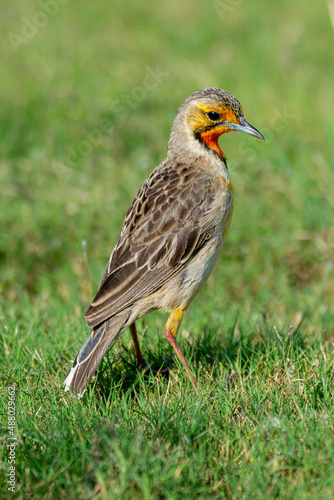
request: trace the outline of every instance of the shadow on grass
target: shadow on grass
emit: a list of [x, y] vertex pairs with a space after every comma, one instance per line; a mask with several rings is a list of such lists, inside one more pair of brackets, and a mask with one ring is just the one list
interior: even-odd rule
[[142, 376], [148, 381], [151, 380], [151, 374], [157, 377], [169, 378], [169, 370], [175, 366], [171, 352], [168, 352], [168, 347], [163, 347], [159, 341], [158, 349], [152, 350], [143, 350], [144, 359], [146, 366], [144, 367], [137, 365], [134, 355], [122, 344], [118, 344], [117, 352], [121, 350], [124, 352], [112, 353], [115, 346], [111, 350], [110, 354], [104, 358], [97, 371], [96, 378], [95, 392], [97, 396], [108, 397], [111, 390], [117, 389], [122, 394], [130, 391], [134, 397]]
[[[306, 343], [300, 333], [301, 324], [292, 332], [282, 333], [265, 325], [260, 334], [255, 332], [239, 330], [237, 340], [235, 336], [235, 324], [229, 333], [223, 334], [216, 329], [206, 329], [200, 337], [192, 337], [183, 340], [180, 334], [180, 346], [186, 358], [197, 374], [201, 373], [203, 369], [208, 372], [214, 372], [215, 367], [223, 365], [231, 372], [236, 365], [240, 371], [247, 373], [248, 367], [253, 365], [252, 361], [256, 358], [272, 354], [281, 358], [292, 357], [295, 350], [299, 349], [306, 350]], [[153, 349], [146, 349], [143, 341], [143, 354], [146, 364], [144, 368], [137, 365], [132, 351], [130, 351], [121, 343], [112, 349], [109, 355], [104, 358], [97, 372], [95, 389], [96, 396], [106, 398], [112, 390], [117, 389], [121, 394], [130, 393], [135, 397], [142, 378], [154, 385], [152, 374], [156, 377], [169, 378], [171, 369], [182, 369], [180, 363], [175, 361], [175, 356], [173, 350], [164, 337], [160, 337]]]

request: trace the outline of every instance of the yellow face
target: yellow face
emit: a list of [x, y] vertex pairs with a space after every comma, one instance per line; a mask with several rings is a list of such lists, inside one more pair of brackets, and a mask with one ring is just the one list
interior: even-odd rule
[[201, 132], [202, 130], [214, 127], [215, 129], [220, 127], [229, 128], [227, 124], [230, 123], [239, 123], [239, 117], [243, 116], [242, 109], [232, 109], [226, 106], [221, 101], [216, 101], [216, 102], [208, 104], [201, 102], [196, 102], [192, 112], [189, 117], [188, 123], [194, 132]]
[[223, 102], [222, 100], [208, 99], [193, 101], [188, 113], [187, 122], [195, 137], [225, 158], [224, 154], [221, 150], [218, 144], [218, 140], [219, 136], [227, 132], [234, 131], [241, 131], [263, 139], [262, 135], [253, 127], [245, 121], [241, 106], [238, 101]]
[[191, 129], [197, 137], [198, 137], [210, 148], [214, 150], [224, 157], [225, 156], [218, 144], [218, 139], [220, 135], [233, 130], [230, 125], [233, 124], [240, 124], [239, 117], [243, 115], [241, 107], [227, 107], [222, 101], [211, 101], [206, 103], [199, 101], [193, 103], [192, 111], [188, 116], [188, 123]]

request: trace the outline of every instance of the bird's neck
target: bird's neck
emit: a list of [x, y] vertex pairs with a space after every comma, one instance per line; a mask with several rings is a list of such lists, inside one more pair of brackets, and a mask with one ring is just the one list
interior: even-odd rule
[[175, 120], [171, 132], [170, 139], [168, 145], [168, 158], [183, 162], [192, 163], [199, 161], [205, 161], [212, 166], [213, 170], [225, 173], [226, 171], [228, 177], [226, 158], [220, 149], [215, 147], [210, 143], [205, 142], [200, 136], [196, 136], [185, 124], [178, 120]]

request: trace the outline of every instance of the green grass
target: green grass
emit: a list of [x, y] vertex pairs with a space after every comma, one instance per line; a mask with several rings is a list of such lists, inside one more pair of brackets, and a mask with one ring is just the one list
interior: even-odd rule
[[[44, 17], [41, 3], [11, 1], [1, 5], [1, 59], [2, 63], [0, 140], [0, 303], [1, 337], [0, 350], [2, 446], [1, 458], [2, 498], [8, 495], [6, 477], [9, 471], [7, 415], [8, 387], [16, 384], [16, 498], [172, 499], [176, 498], [289, 499], [329, 499], [334, 497], [334, 404], [333, 208], [334, 175], [333, 132], [333, 29], [325, 2], [203, 2], [98, 2], [71, 0]], [[169, 132], [177, 108], [192, 91], [209, 86], [220, 86], [235, 95], [243, 105], [246, 119], [266, 136], [265, 144], [243, 134], [228, 134], [220, 143], [228, 158], [235, 196], [233, 221], [222, 255], [210, 279], [186, 314], [179, 341], [200, 382], [197, 395], [163, 336], [166, 314], [154, 313], [137, 322], [145, 359], [152, 368], [169, 367], [169, 374], [155, 376], [133, 368], [134, 352], [128, 331], [103, 361], [84, 398], [79, 401], [64, 393], [62, 384], [71, 363], [89, 332], [82, 316], [95, 293], [128, 206], [146, 176], [165, 156]]]

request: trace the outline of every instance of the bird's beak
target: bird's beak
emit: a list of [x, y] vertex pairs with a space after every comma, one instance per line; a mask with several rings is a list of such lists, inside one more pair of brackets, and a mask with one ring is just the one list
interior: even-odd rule
[[246, 133], [247, 134], [251, 135], [260, 139], [265, 140], [263, 136], [256, 128], [251, 125], [242, 117], [239, 118], [239, 123], [235, 123], [231, 122], [227, 125], [230, 129]]

